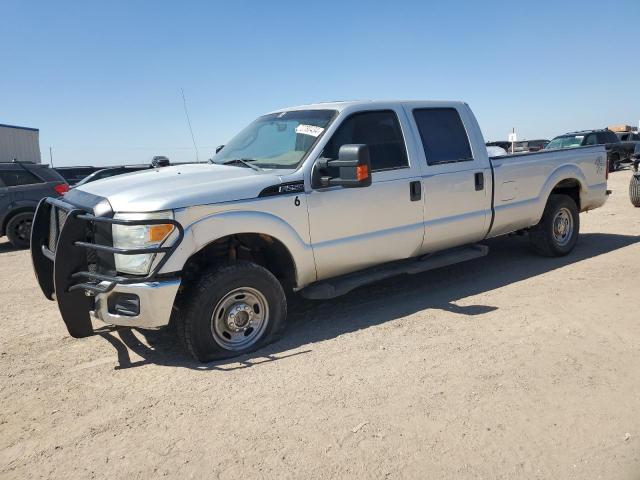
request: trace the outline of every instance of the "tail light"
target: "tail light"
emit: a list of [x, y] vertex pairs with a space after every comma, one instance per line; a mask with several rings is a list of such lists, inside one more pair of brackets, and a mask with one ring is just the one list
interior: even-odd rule
[[60, 195], [62, 195], [67, 192], [69, 191], [69, 185], [65, 183], [61, 184], [59, 184], [55, 186], [54, 185], [54, 190]]

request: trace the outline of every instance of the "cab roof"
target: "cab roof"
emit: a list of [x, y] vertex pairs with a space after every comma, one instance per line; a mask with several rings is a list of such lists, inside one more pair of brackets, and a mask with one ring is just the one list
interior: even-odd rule
[[382, 107], [392, 105], [406, 105], [404, 104], [415, 105], [440, 107], [451, 106], [460, 106], [465, 104], [461, 101], [435, 101], [413, 100], [352, 100], [350, 101], [339, 101], [323, 102], [294, 106], [275, 110], [269, 113], [276, 113], [284, 111], [309, 110], [317, 110], [321, 109], [342, 111], [350, 107], [364, 106], [369, 107]]

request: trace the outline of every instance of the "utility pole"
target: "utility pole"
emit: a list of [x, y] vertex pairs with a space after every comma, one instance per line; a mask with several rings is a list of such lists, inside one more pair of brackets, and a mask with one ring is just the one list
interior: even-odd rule
[[50, 145], [49, 151], [50, 155], [50, 159], [51, 167], [53, 168], [54, 164], [53, 166], [52, 148]]

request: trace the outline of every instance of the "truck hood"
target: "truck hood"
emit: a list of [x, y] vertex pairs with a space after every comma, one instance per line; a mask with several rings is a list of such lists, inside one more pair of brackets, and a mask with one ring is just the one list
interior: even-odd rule
[[208, 163], [206, 164], [191, 164], [147, 170], [112, 177], [86, 184], [68, 193], [66, 197], [73, 197], [75, 190], [106, 198], [109, 202], [114, 212], [148, 212], [181, 208], [192, 206], [256, 198], [264, 188], [281, 183], [281, 177], [273, 171], [256, 171], [250, 168], [220, 165]]

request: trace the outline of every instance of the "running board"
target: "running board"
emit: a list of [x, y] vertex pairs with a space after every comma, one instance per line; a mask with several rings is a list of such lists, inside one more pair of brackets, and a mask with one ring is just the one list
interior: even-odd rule
[[314, 283], [303, 289], [298, 293], [305, 298], [314, 300], [329, 299], [343, 295], [361, 286], [402, 274], [416, 274], [486, 256], [489, 251], [489, 246], [474, 244], [465, 247], [448, 250], [415, 259], [409, 259], [374, 267], [361, 271]]

